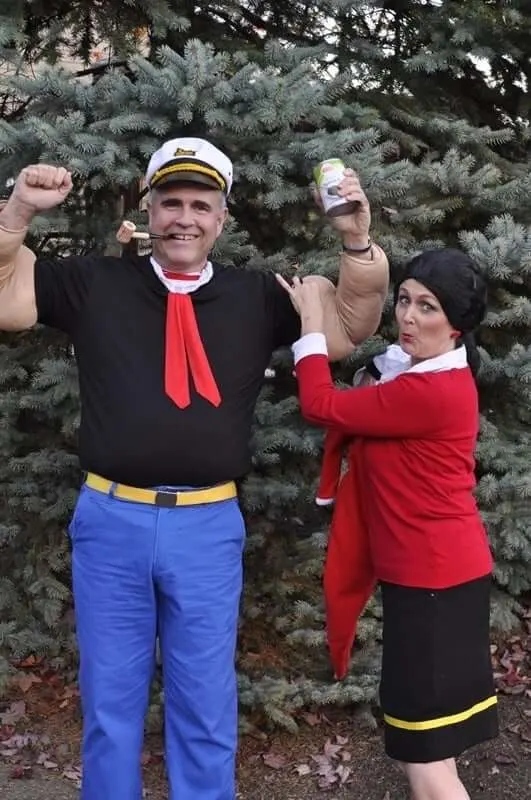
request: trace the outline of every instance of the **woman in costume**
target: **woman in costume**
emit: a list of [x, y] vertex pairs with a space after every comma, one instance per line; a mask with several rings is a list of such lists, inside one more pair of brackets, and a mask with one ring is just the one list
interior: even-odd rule
[[326, 356], [321, 302], [315, 288], [298, 280], [289, 290], [302, 320], [302, 337], [293, 347], [302, 413], [310, 421], [351, 436], [349, 479], [343, 490], [349, 493], [350, 513], [342, 516], [341, 546], [355, 553], [355, 559], [336, 555], [331, 570], [327, 564], [329, 591], [327, 603], [329, 646], [338, 678], [346, 673], [345, 659], [341, 660], [333, 631], [348, 647], [356, 619], [337, 623], [333, 582], [349, 581], [346, 569], [358, 570], [355, 577], [357, 596], [351, 607], [358, 615], [377, 581], [381, 585], [383, 605], [383, 652], [380, 696], [384, 717], [386, 754], [403, 764], [414, 800], [467, 800], [469, 796], [458, 775], [455, 760], [465, 749], [498, 735], [497, 702], [490, 656], [489, 622], [492, 558], [487, 537], [475, 500], [475, 450], [479, 426], [478, 395], [475, 378], [480, 359], [472, 336], [486, 312], [486, 285], [472, 260], [459, 250], [443, 249], [423, 252], [410, 261], [395, 289], [395, 312], [399, 345], [409, 358], [402, 371], [380, 379], [378, 383], [340, 391], [334, 386]]

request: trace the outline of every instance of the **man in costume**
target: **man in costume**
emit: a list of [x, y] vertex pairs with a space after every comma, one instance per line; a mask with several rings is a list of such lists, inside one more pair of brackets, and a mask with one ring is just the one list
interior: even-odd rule
[[[155, 642], [159, 637], [164, 681], [166, 758], [171, 800], [234, 800], [237, 735], [237, 690], [234, 664], [245, 532], [235, 486], [250, 467], [249, 439], [254, 408], [272, 352], [295, 341], [300, 335], [300, 318], [274, 275], [212, 263], [208, 256], [224, 225], [233, 177], [232, 161], [210, 143], [193, 137], [165, 142], [152, 156], [146, 172], [152, 255], [38, 257], [22, 244], [33, 216], [61, 204], [73, 186], [68, 168], [30, 165], [18, 176], [12, 195], [0, 213], [0, 330], [23, 330], [39, 322], [67, 332], [73, 343], [78, 364], [82, 410], [79, 448], [84, 480], [70, 527], [77, 634], [80, 653], [80, 689], [84, 724], [82, 800], [140, 800], [142, 793], [140, 762], [144, 721], [155, 662]], [[355, 173], [347, 171], [338, 191], [348, 200], [359, 200], [357, 212], [332, 220], [343, 240], [338, 288], [317, 276], [326, 310], [326, 335], [331, 359], [342, 358], [377, 328], [388, 285], [388, 262], [380, 248], [369, 240], [370, 208]]]

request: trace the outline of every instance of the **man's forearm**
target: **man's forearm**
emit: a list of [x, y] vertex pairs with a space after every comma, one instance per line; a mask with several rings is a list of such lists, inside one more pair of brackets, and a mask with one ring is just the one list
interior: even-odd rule
[[0, 227], [9, 231], [26, 232], [29, 225], [33, 219], [34, 213], [26, 204], [18, 202], [11, 198], [10, 200], [0, 203]]
[[352, 169], [345, 169], [343, 179], [338, 186], [338, 192], [345, 200], [356, 204], [354, 211], [331, 219], [332, 226], [341, 234], [343, 248], [341, 256], [337, 291], [329, 280], [318, 276], [311, 276], [312, 281], [319, 280], [319, 290], [324, 318], [323, 322], [329, 359], [333, 362], [350, 354], [355, 346], [374, 334], [378, 328], [389, 285], [389, 264], [384, 252], [378, 245], [371, 243], [370, 235], [371, 223], [370, 205], [362, 189], [357, 176]]
[[379, 325], [389, 285], [389, 268], [387, 259], [382, 249], [376, 245], [372, 245], [372, 252], [355, 256], [342, 252], [337, 290], [331, 281], [323, 276], [311, 275], [304, 280], [318, 283], [324, 312], [324, 331], [326, 338], [329, 361], [338, 361], [350, 355], [356, 346], [375, 333]]
[[389, 265], [386, 255], [378, 245], [374, 244], [367, 253], [353, 254], [343, 251], [340, 262], [339, 279], [335, 297], [337, 314], [342, 327], [349, 341], [354, 345], [363, 341], [375, 333], [379, 325], [383, 308], [389, 287]]
[[11, 276], [15, 268], [17, 255], [24, 241], [32, 216], [27, 208], [16, 203], [8, 201], [0, 210], [0, 288]]

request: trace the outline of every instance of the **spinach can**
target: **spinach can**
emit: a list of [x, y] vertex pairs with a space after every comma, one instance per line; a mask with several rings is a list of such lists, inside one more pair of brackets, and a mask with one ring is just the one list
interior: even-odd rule
[[348, 201], [341, 197], [337, 193], [337, 189], [344, 176], [345, 164], [340, 158], [331, 158], [320, 163], [313, 171], [315, 182], [322, 201], [324, 210], [326, 215], [331, 217], [354, 213], [360, 204], [360, 201]]

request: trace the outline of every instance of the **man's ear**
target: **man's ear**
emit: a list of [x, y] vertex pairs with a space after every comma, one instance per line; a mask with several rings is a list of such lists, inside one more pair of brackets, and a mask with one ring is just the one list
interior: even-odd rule
[[229, 209], [225, 206], [221, 212], [218, 221], [218, 235], [220, 235], [227, 220], [229, 214], [228, 210]]

